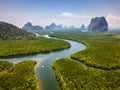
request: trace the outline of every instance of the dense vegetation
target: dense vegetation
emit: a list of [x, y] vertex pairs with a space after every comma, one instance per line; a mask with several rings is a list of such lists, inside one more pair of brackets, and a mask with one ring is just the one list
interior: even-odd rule
[[[56, 37], [70, 39], [80, 42], [84, 43], [87, 47], [85, 50], [78, 52], [75, 53], [71, 55], [71, 58], [81, 62], [76, 62], [70, 59], [63, 58], [58, 60], [53, 63], [53, 68], [55, 72], [57, 80], [58, 80], [62, 90], [120, 90], [120, 32], [116, 32], [98, 33], [84, 33], [77, 31], [78, 32], [74, 31], [69, 32], [66, 31], [62, 32], [57, 32], [53, 34], [50, 35]], [[87, 67], [82, 65], [86, 64], [87, 66]]]
[[84, 69], [83, 63], [82, 65], [80, 62], [74, 62], [73, 60], [64, 58], [58, 60], [53, 63], [53, 68], [55, 72], [57, 80], [58, 80], [62, 90], [120, 90], [120, 70], [103, 70], [99, 69], [91, 68]]
[[13, 66], [13, 63], [11, 63], [7, 61], [0, 61], [0, 72], [4, 71], [5, 70], [9, 70], [9, 68]]
[[14, 56], [17, 55], [24, 55], [40, 53], [48, 52], [58, 50], [64, 49], [70, 47], [70, 44], [67, 42], [60, 40], [50, 39], [41, 37], [40, 39], [39, 37], [34, 40], [18, 40], [16, 41], [12, 40], [8, 40], [0, 41], [0, 57]]
[[0, 39], [5, 40], [27, 40], [25, 39], [29, 40], [28, 39], [30, 40], [35, 38], [34, 34], [28, 32], [24, 30], [22, 30], [15, 26], [11, 24], [4, 22], [0, 22]]
[[0, 61], [0, 71], [1, 69], [0, 74], [0, 90], [37, 90], [35, 73], [34, 72], [34, 67], [36, 63], [36, 61], [29, 60], [25, 60], [27, 61], [20, 62], [17, 64], [13, 65], [12, 63], [5, 61]]
[[120, 68], [120, 37], [119, 39], [120, 34], [119, 32], [115, 32], [99, 33], [83, 33], [76, 31], [78, 32], [74, 31], [71, 31], [73, 32], [61, 32], [52, 34], [52, 36], [56, 36], [57, 37], [70, 39], [75, 40], [79, 42], [80, 42], [84, 43], [87, 47], [88, 48], [84, 50], [71, 55], [72, 58], [80, 61], [83, 62], [89, 66], [91, 66], [97, 68], [106, 69], [104, 70], [116, 69]]

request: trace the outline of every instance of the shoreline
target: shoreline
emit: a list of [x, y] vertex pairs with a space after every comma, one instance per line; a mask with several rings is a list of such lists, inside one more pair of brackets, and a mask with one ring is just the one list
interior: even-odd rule
[[[38, 90], [42, 90], [42, 87], [40, 83], [39, 82], [38, 78], [36, 74], [37, 66], [38, 63], [36, 63], [34, 67], [34, 69], [35, 75], [34, 75], [36, 79], [36, 89]], [[37, 61], [36, 60], [36, 62], [37, 62]]]

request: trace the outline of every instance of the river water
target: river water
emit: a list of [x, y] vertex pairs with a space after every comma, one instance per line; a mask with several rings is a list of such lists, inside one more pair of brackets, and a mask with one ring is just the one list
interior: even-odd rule
[[[42, 88], [42, 90], [60, 90], [60, 87], [55, 77], [55, 75], [53, 71], [52, 66], [53, 61], [59, 58], [70, 58], [70, 55], [78, 51], [80, 51], [86, 48], [86, 46], [80, 43], [70, 40], [61, 39], [64, 40], [70, 43], [71, 45], [71, 47], [67, 49], [62, 50], [48, 53], [43, 54], [39, 54], [27, 56], [19, 57], [15, 58], [5, 59], [3, 60], [7, 60], [12, 62], [15, 63], [25, 60], [35, 60], [37, 61], [37, 65], [35, 71], [38, 81], [40, 85], [40, 88]], [[47, 35], [46, 35], [43, 37], [52, 38], [50, 37]]]

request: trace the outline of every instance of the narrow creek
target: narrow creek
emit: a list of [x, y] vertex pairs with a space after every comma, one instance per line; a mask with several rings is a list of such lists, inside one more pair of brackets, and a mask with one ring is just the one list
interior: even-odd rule
[[[55, 77], [55, 75], [53, 71], [52, 66], [53, 61], [59, 58], [70, 58], [70, 56], [71, 54], [76, 52], [79, 51], [80, 51], [86, 48], [86, 46], [78, 42], [70, 40], [62, 39], [63, 40], [64, 40], [70, 43], [71, 45], [71, 47], [67, 49], [62, 50], [48, 53], [43, 54], [39, 54], [27, 56], [14, 58], [7, 59], [3, 59], [6, 60], [10, 61], [14, 63], [15, 63], [25, 60], [35, 60], [37, 61], [37, 65], [35, 71], [38, 81], [38, 84], [39, 82], [41, 88], [43, 89], [41, 90], [60, 90], [60, 87]], [[54, 37], [49, 37], [48, 35], [44, 35], [44, 37], [48, 38], [52, 38]], [[59, 38], [54, 38], [57, 39]]]

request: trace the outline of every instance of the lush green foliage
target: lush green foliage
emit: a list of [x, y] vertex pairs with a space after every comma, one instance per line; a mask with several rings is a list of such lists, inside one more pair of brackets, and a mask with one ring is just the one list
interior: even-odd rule
[[38, 37], [37, 39], [33, 40], [23, 40], [19, 41], [21, 40], [16, 41], [12, 40], [2, 41], [0, 43], [0, 57], [12, 56], [19, 55], [25, 55], [32, 54], [41, 53], [53, 51], [58, 50], [64, 49], [70, 47], [70, 44], [67, 42], [60, 40], [50, 39], [41, 37], [41, 38]]
[[71, 55], [72, 58], [80, 61], [83, 62], [89, 66], [96, 67], [94, 68], [99, 68], [108, 70], [112, 69], [116, 69], [120, 68], [120, 40], [119, 36], [120, 34], [118, 31], [117, 33], [115, 32], [99, 33], [82, 33], [78, 31], [76, 32], [77, 31], [72, 31], [70, 32], [61, 32], [52, 34], [52, 36], [56, 36], [61, 38], [65, 38], [75, 40], [79, 42], [80, 42], [84, 43], [87, 47], [88, 48], [84, 50]]
[[13, 66], [13, 63], [11, 63], [7, 61], [0, 61], [0, 72], [4, 70], [9, 70], [9, 68]]
[[7, 66], [7, 65], [11, 67], [9, 67], [4, 68], [8, 70], [5, 72], [1, 72], [0, 77], [0, 90], [35, 90], [37, 89], [36, 86], [37, 88], [36, 84], [36, 80], [34, 71], [34, 67], [36, 63], [36, 61], [28, 60], [21, 62], [17, 64], [11, 66], [11, 63], [9, 62], [6, 63], [6, 61], [2, 61], [0, 62], [0, 66], [3, 65]]
[[57, 80], [58, 80], [60, 85], [62, 89], [63, 90], [120, 90], [120, 70], [109, 70], [107, 71], [99, 69], [91, 68], [84, 69], [83, 63], [82, 65], [80, 62], [74, 62], [73, 60], [64, 58], [58, 60], [53, 63], [53, 68], [55, 72]]

